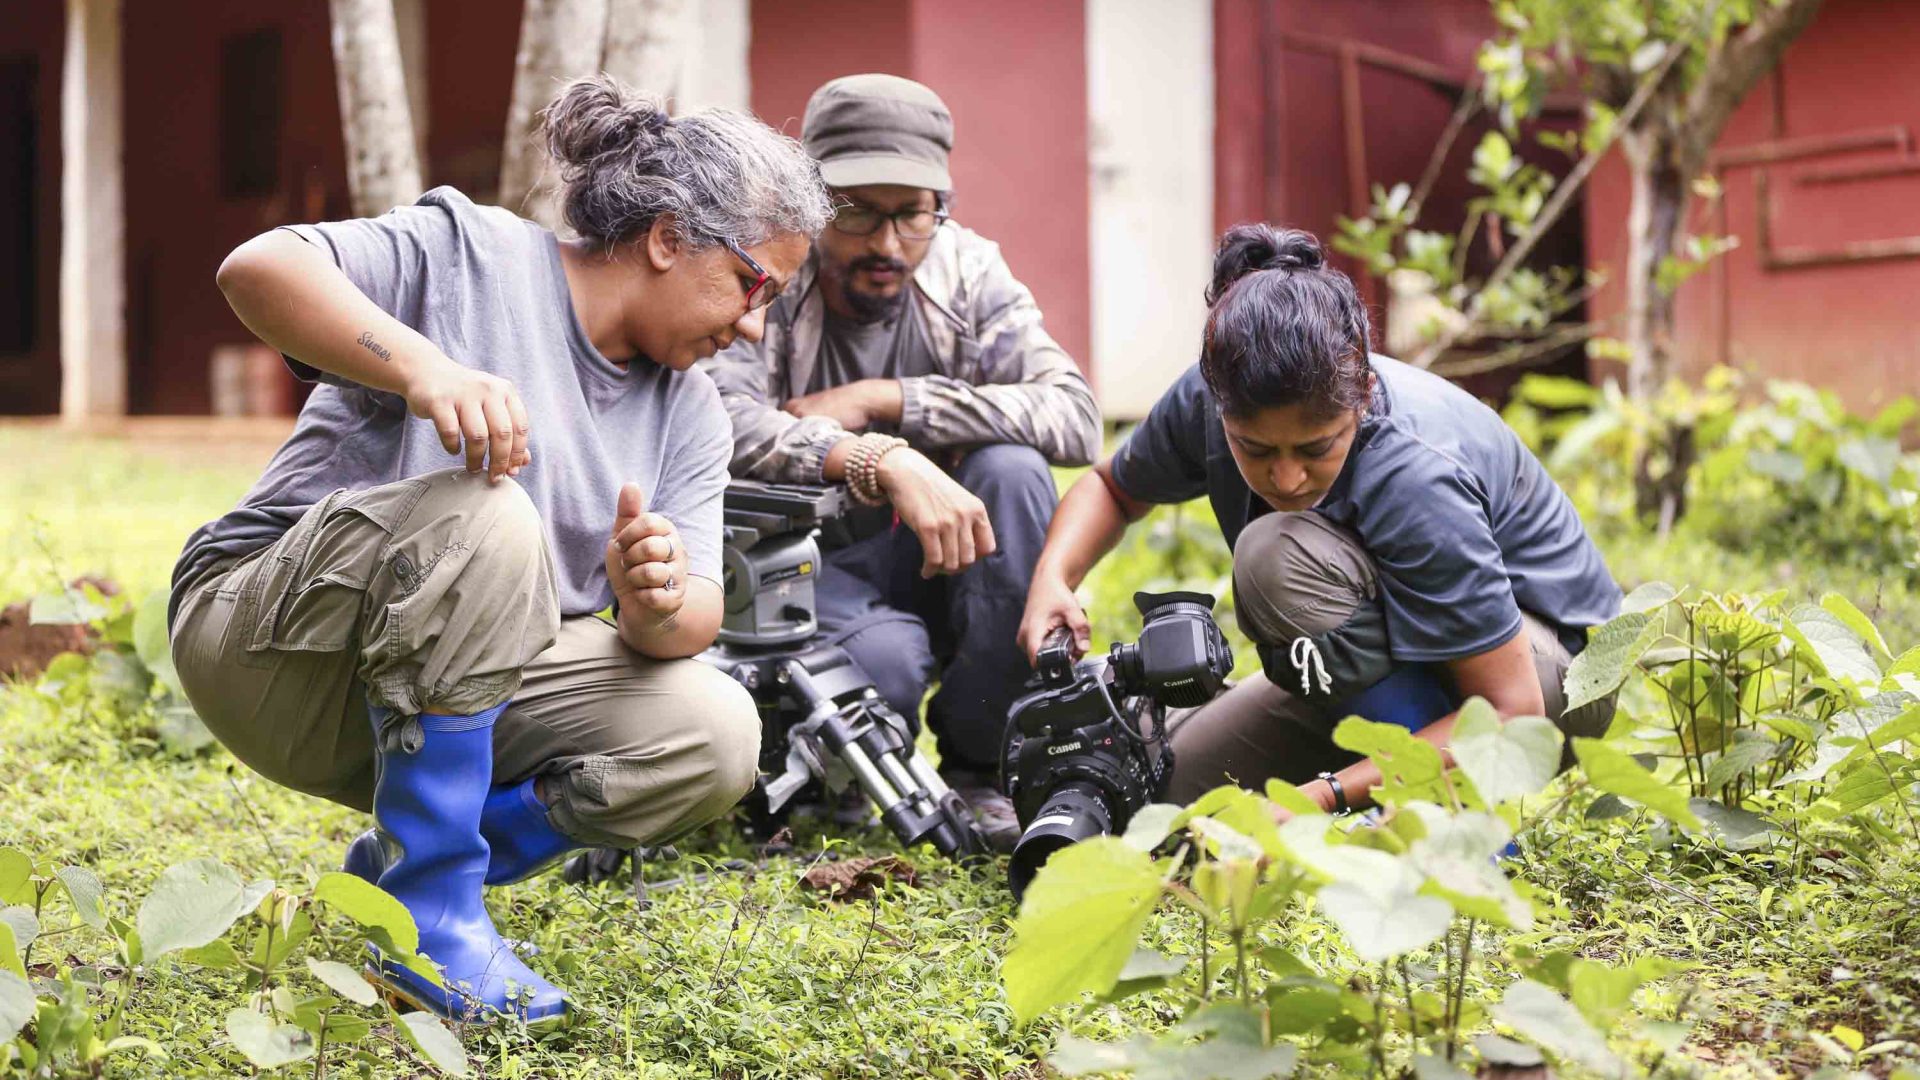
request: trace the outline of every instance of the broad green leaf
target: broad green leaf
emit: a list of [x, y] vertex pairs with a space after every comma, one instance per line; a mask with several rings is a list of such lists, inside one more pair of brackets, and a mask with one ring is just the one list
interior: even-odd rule
[[151, 961], [175, 950], [204, 946], [226, 933], [235, 921], [253, 908], [272, 886], [270, 880], [246, 885], [234, 871], [213, 859], [202, 858], [175, 865], [165, 870], [137, 914], [137, 927], [147, 960]]
[[1334, 730], [1333, 739], [1337, 746], [1366, 756], [1380, 768], [1385, 782], [1371, 794], [1375, 801], [1385, 805], [1398, 805], [1417, 798], [1438, 801], [1444, 798], [1440, 784], [1445, 765], [1438, 748], [1397, 724], [1371, 721], [1357, 716], [1350, 716], [1340, 722]]
[[1174, 804], [1154, 803], [1143, 807], [1133, 815], [1122, 838], [1127, 844], [1144, 852], [1150, 852], [1161, 844], [1172, 831], [1173, 823], [1181, 814], [1181, 808]]
[[1659, 956], [1643, 956], [1630, 965], [1622, 967], [1579, 958], [1572, 962], [1567, 977], [1572, 1002], [1588, 1020], [1603, 1030], [1611, 1026], [1620, 1014], [1628, 1010], [1638, 989], [1649, 981], [1664, 976], [1670, 966]]
[[467, 1056], [459, 1041], [438, 1018], [428, 1013], [415, 1011], [401, 1015], [399, 1027], [406, 1032], [410, 1040], [428, 1061], [441, 1071], [456, 1077], [470, 1076], [470, 1067]]
[[1430, 944], [1444, 934], [1454, 915], [1453, 906], [1437, 898], [1406, 893], [1383, 899], [1356, 885], [1337, 882], [1322, 888], [1317, 895], [1321, 910], [1344, 934], [1362, 960], [1371, 963], [1383, 961]]
[[1409, 865], [1389, 853], [1351, 843], [1330, 842], [1329, 835], [1334, 819], [1326, 815], [1294, 817], [1279, 829], [1284, 856], [1316, 879], [1324, 882], [1349, 884], [1373, 891], [1380, 897], [1411, 892], [1417, 887], [1417, 877]]
[[165, 1046], [151, 1039], [134, 1036], [119, 1036], [105, 1044], [104, 1050], [107, 1055], [125, 1052], [138, 1051], [145, 1054], [149, 1059], [162, 1060], [169, 1059], [171, 1055]]
[[1906, 675], [1920, 676], [1920, 646], [1915, 646], [1902, 653], [1888, 670], [1887, 674], [1891, 676]]
[[1428, 879], [1420, 892], [1437, 894], [1462, 914], [1522, 931], [1530, 930], [1534, 920], [1531, 906], [1518, 893], [1494, 860], [1511, 839], [1511, 833], [1503, 821], [1487, 813], [1467, 812], [1434, 822], [1427, 836], [1412, 845], [1406, 859]]
[[1863, 641], [1872, 646], [1882, 656], [1892, 660], [1893, 655], [1884, 638], [1873, 622], [1850, 601], [1839, 593], [1829, 592], [1822, 597], [1820, 607], [1836, 617], [1850, 629]]
[[1277, 778], [1270, 778], [1265, 785], [1265, 794], [1267, 799], [1295, 815], [1310, 814], [1324, 814], [1325, 810], [1319, 804], [1299, 790], [1297, 786]]
[[133, 643], [136, 654], [158, 682], [177, 698], [185, 694], [172, 658], [167, 620], [169, 589], [152, 590], [137, 607], [133, 627]]
[[1344, 1007], [1339, 988], [1320, 980], [1307, 980], [1312, 985], [1303, 985], [1301, 980], [1290, 980], [1285, 983], [1268, 987], [1266, 994], [1270, 1026], [1273, 1034], [1317, 1034], [1322, 1032], [1330, 1022], [1341, 1015]]
[[1783, 633], [1795, 641], [1800, 655], [1817, 673], [1837, 679], [1877, 685], [1881, 676], [1871, 657], [1857, 635], [1841, 619], [1824, 609], [1810, 605], [1799, 605], [1782, 625]]
[[1561, 757], [1562, 735], [1551, 721], [1538, 717], [1517, 717], [1505, 723], [1485, 700], [1475, 696], [1461, 708], [1451, 737], [1453, 756], [1482, 799], [1491, 806], [1539, 793], [1556, 775]]
[[30, 984], [21, 975], [9, 970], [0, 970], [0, 1047], [4, 1046], [14, 1038], [26, 1024], [34, 1018], [37, 1008], [36, 996]]
[[61, 867], [56, 875], [66, 891], [77, 916], [88, 926], [97, 930], [105, 930], [107, 923], [104, 908], [104, 890], [97, 876], [88, 868], [72, 865]]
[[358, 1005], [371, 1005], [380, 998], [366, 977], [356, 969], [338, 961], [323, 961], [307, 956], [307, 969], [331, 991]]
[[1743, 776], [1754, 768], [1771, 760], [1779, 748], [1776, 743], [1750, 732], [1745, 732], [1751, 737], [1740, 739], [1717, 757], [1708, 768], [1705, 785], [1711, 790], [1718, 789]]
[[1415, 1080], [1472, 1080], [1472, 1076], [1445, 1058], [1423, 1053], [1416, 1056], [1412, 1063], [1412, 1070]]
[[26, 853], [12, 848], [0, 848], [0, 906], [31, 902], [34, 894], [31, 878], [33, 874], [33, 861]]
[[1140, 933], [1160, 896], [1161, 879], [1148, 855], [1114, 837], [1096, 837], [1060, 850], [1043, 866], [1026, 891], [1015, 924], [1016, 939], [1001, 968], [1009, 1003], [1022, 1024], [1087, 990], [1101, 993], [1109, 990], [1132, 955]]
[[1764, 846], [1770, 842], [1774, 831], [1773, 823], [1761, 815], [1742, 808], [1730, 807], [1712, 799], [1694, 798], [1687, 804], [1728, 849], [1738, 851]]
[[1812, 725], [1803, 719], [1785, 714], [1767, 713], [1755, 717], [1759, 723], [1779, 735], [1809, 744], [1816, 742], [1818, 737]]
[[1626, 595], [1621, 604], [1621, 613], [1644, 613], [1653, 611], [1666, 605], [1679, 596], [1680, 590], [1665, 582], [1655, 581], [1642, 584]]
[[1704, 646], [1713, 651], [1731, 654], [1767, 648], [1777, 643], [1781, 635], [1778, 628], [1760, 619], [1748, 611], [1727, 611], [1701, 610], [1695, 617], [1695, 624], [1705, 637]]
[[0, 923], [8, 926], [13, 938], [14, 947], [24, 953], [38, 937], [41, 929], [40, 923], [32, 908], [25, 905], [14, 905], [0, 910]]
[[38, 595], [31, 600], [29, 622], [34, 624], [79, 625], [105, 618], [109, 613], [105, 606], [79, 589], [68, 587], [57, 593]]
[[226, 1020], [226, 1031], [233, 1045], [257, 1068], [273, 1069], [312, 1057], [317, 1049], [312, 1035], [296, 1026], [277, 1023], [272, 1018], [248, 1008], [237, 1008], [228, 1013]]
[[1062, 1036], [1052, 1053], [1048, 1055], [1047, 1064], [1061, 1075], [1071, 1077], [1114, 1072], [1133, 1073], [1152, 1051], [1153, 1044], [1149, 1036], [1137, 1035], [1123, 1043], [1103, 1042], [1071, 1034]]
[[1113, 989], [1102, 1000], [1113, 1001], [1135, 994], [1159, 989], [1185, 969], [1189, 962], [1187, 958], [1167, 956], [1150, 949], [1136, 949], [1119, 974]]
[[162, 743], [170, 753], [183, 758], [190, 757], [213, 745], [216, 739], [197, 714], [191, 705], [183, 701], [160, 705], [155, 711], [156, 726]]
[[1861, 768], [1848, 775], [1828, 791], [1827, 795], [1843, 814], [1856, 812], [1894, 793], [1897, 789], [1894, 781], [1889, 779], [1889, 772], [1896, 778], [1901, 778], [1908, 762], [1896, 755], [1886, 755], [1881, 759], [1887, 763], [1886, 770], [1877, 766]]
[[226, 970], [240, 967], [243, 962], [241, 956], [232, 944], [223, 937], [204, 946], [180, 950], [176, 957], [182, 962], [215, 969]]
[[[10, 972], [24, 979], [26, 975], [21, 951], [14, 934], [12, 924], [0, 920], [0, 971]], [[0, 1043], [4, 1043], [4, 1037], [0, 1037]]]
[[1624, 816], [1632, 812], [1632, 807], [1618, 796], [1611, 794], [1602, 794], [1589, 805], [1584, 815], [1584, 819], [1589, 822], [1603, 821]]
[[406, 954], [417, 953], [419, 946], [418, 929], [411, 915], [399, 901], [376, 886], [353, 875], [337, 871], [323, 874], [315, 888], [314, 899], [351, 920], [365, 930], [384, 932], [390, 947]]
[[1662, 612], [1656, 611], [1623, 613], [1594, 631], [1589, 643], [1568, 668], [1563, 685], [1566, 698], [1565, 711], [1571, 712], [1589, 703], [1603, 698], [1619, 689], [1641, 657], [1659, 637], [1663, 629]]
[[1521, 980], [1509, 988], [1504, 999], [1492, 1009], [1494, 1017], [1541, 1046], [1594, 1072], [1617, 1076], [1624, 1072], [1624, 1064], [1607, 1046], [1605, 1039], [1572, 1004], [1549, 988], [1530, 980]]
[[1575, 753], [1590, 782], [1596, 788], [1634, 801], [1686, 828], [1698, 830], [1702, 825], [1687, 805], [1685, 793], [1661, 782], [1629, 756], [1595, 739], [1575, 738]]
[[1474, 1045], [1485, 1062], [1492, 1065], [1526, 1069], [1536, 1068], [1544, 1063], [1544, 1058], [1537, 1048], [1496, 1034], [1488, 1033], [1474, 1037]]
[[1189, 822], [1189, 827], [1206, 842], [1212, 856], [1218, 860], [1257, 860], [1263, 853], [1262, 846], [1236, 829], [1213, 817], [1200, 817]]

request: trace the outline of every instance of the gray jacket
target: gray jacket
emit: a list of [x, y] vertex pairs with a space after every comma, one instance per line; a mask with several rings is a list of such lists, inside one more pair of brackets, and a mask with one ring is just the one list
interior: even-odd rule
[[[933, 346], [935, 374], [903, 378], [902, 437], [922, 452], [1004, 443], [1032, 446], [1057, 465], [1089, 465], [1100, 448], [1100, 415], [1089, 386], [1073, 361], [1047, 333], [1030, 291], [1013, 276], [996, 244], [955, 223], [941, 227], [913, 278], [911, 302], [920, 304]], [[828, 451], [847, 433], [828, 417], [797, 418], [779, 409], [784, 402], [805, 392], [817, 361], [825, 317], [815, 254], [802, 266], [789, 288], [768, 310], [765, 334], [759, 344], [740, 340], [702, 365], [718, 386], [734, 429], [733, 475], [765, 480], [819, 484]]]

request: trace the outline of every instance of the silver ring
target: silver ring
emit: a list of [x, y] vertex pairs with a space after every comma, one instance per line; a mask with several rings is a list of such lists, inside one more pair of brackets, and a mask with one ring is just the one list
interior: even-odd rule
[[662, 587], [664, 591], [676, 591], [677, 587], [675, 580], [670, 576], [666, 583]]

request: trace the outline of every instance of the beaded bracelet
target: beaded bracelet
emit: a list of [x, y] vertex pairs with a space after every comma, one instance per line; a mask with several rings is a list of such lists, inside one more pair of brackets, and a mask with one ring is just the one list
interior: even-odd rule
[[878, 479], [878, 469], [881, 459], [892, 450], [908, 445], [904, 439], [879, 433], [868, 433], [858, 436], [845, 461], [845, 480], [850, 492], [856, 501], [864, 505], [875, 506], [883, 504], [886, 500]]

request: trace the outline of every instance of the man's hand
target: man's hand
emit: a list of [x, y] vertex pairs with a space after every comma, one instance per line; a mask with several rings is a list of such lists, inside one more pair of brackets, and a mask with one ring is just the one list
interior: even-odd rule
[[624, 621], [644, 631], [671, 629], [688, 595], [688, 555], [673, 523], [664, 516], [644, 511], [644, 496], [638, 484], [629, 482], [619, 490], [614, 528], [606, 550], [606, 572]]
[[519, 396], [508, 380], [443, 359], [423, 366], [406, 384], [403, 395], [411, 415], [432, 421], [445, 449], [452, 454], [464, 453], [467, 471], [478, 473], [484, 466], [492, 482], [516, 474], [531, 460], [528, 445], [529, 420]]
[[865, 379], [790, 400], [782, 406], [783, 411], [797, 417], [823, 416], [832, 419], [847, 431], [862, 432], [876, 423], [899, 424], [903, 408], [903, 394], [900, 382], [894, 379]]
[[997, 546], [984, 504], [926, 457], [910, 448], [899, 447], [880, 457], [878, 479], [900, 519], [919, 538], [925, 555], [921, 575], [925, 579], [941, 573], [955, 574], [995, 552]]
[[1091, 643], [1090, 623], [1074, 591], [1055, 575], [1036, 576], [1031, 586], [1018, 632], [1018, 640], [1030, 663], [1037, 664], [1037, 653], [1049, 633], [1057, 627], [1064, 626], [1071, 628], [1073, 638], [1073, 653], [1076, 658], [1086, 655]]

